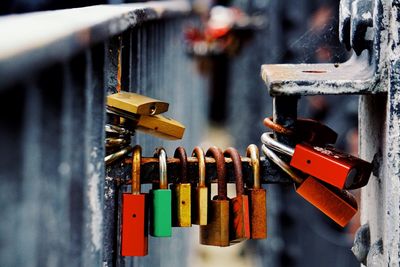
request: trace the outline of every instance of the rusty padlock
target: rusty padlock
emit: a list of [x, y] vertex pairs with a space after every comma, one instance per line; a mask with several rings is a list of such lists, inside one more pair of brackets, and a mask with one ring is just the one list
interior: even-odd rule
[[314, 147], [307, 144], [297, 144], [294, 149], [277, 141], [272, 138], [273, 133], [264, 133], [261, 138], [262, 142], [269, 148], [287, 155], [292, 156], [290, 163], [290, 166], [332, 185], [340, 189], [354, 189], [359, 188], [367, 184], [372, 170], [372, 164], [361, 159], [328, 147], [323, 148], [319, 147]]
[[199, 182], [197, 187], [194, 193], [194, 198], [193, 196], [194, 203], [192, 211], [192, 220], [194, 224], [203, 225], [207, 225], [208, 209], [208, 188], [206, 184], [206, 169], [204, 153], [202, 149], [198, 146], [196, 146], [191, 155], [196, 157], [198, 161], [199, 175]]
[[235, 244], [250, 238], [250, 231], [249, 208], [249, 204], [248, 197], [244, 191], [244, 185], [242, 171], [242, 165], [241, 158], [238, 152], [235, 148], [229, 147], [224, 151], [224, 156], [231, 158], [234, 170], [235, 181], [236, 189], [236, 197], [230, 199], [230, 227], [229, 225], [230, 233], [230, 243]]
[[180, 166], [181, 170], [178, 184], [171, 185], [171, 189], [174, 191], [173, 196], [173, 227], [191, 227], [191, 185], [187, 178], [187, 155], [185, 150], [183, 147], [179, 147], [175, 150], [174, 157], [180, 158]]
[[148, 222], [147, 203], [148, 199], [146, 194], [140, 194], [140, 175], [141, 153], [141, 146], [134, 146], [132, 154], [132, 193], [124, 193], [122, 196], [122, 209], [121, 242], [121, 256], [144, 256], [148, 254], [148, 230], [147, 226]]
[[296, 143], [300, 143], [304, 142], [316, 146], [324, 146], [327, 144], [334, 144], [337, 139], [337, 133], [329, 127], [315, 120], [302, 118], [298, 118], [295, 123], [295, 131], [273, 122], [272, 117], [266, 117], [263, 122], [265, 126], [271, 129], [276, 133], [289, 136], [293, 138]]
[[252, 188], [247, 187], [247, 192], [249, 199], [250, 219], [250, 223], [251, 239], [262, 239], [267, 238], [267, 210], [266, 189], [261, 188], [260, 175], [260, 170], [259, 151], [257, 146], [253, 144], [248, 146], [246, 153], [246, 157], [250, 157], [254, 180]]
[[214, 199], [209, 202], [209, 213], [208, 215], [209, 219], [207, 225], [200, 225], [200, 244], [225, 247], [230, 245], [229, 238], [229, 234], [230, 208], [229, 210], [230, 203], [227, 196], [227, 182], [225, 164], [225, 160], [222, 151], [217, 147], [213, 146], [207, 151], [206, 155], [215, 158], [216, 163], [218, 186], [218, 195], [214, 197]]
[[347, 225], [355, 214], [357, 213], [358, 207], [356, 200], [350, 193], [345, 190], [338, 190], [338, 189], [323, 183], [310, 176], [305, 179], [301, 178], [288, 164], [281, 159], [271, 150], [264, 145], [263, 144], [262, 149], [265, 155], [284, 171], [294, 180], [297, 193], [333, 220], [338, 224], [343, 227]]

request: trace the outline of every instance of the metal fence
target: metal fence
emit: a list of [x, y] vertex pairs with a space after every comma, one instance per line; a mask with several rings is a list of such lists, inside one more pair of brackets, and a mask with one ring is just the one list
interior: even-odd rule
[[[190, 9], [187, 2], [172, 1], [112, 6], [99, 6], [5, 17], [0, 19], [0, 30], [2, 37], [0, 60], [1, 129], [0, 202], [4, 207], [0, 227], [0, 266], [133, 266], [159, 266], [161, 259], [172, 266], [186, 266], [185, 262], [171, 256], [173, 252], [186, 250], [180, 234], [176, 234], [172, 241], [151, 241], [150, 248], [153, 257], [148, 257], [144, 260], [125, 260], [119, 257], [118, 238], [118, 224], [119, 192], [112, 179], [126, 174], [117, 167], [104, 171], [104, 147], [105, 95], [118, 89], [137, 92], [169, 101], [171, 105], [169, 115], [183, 122], [188, 127], [182, 144], [192, 148], [202, 131], [200, 126], [205, 117], [207, 106], [205, 86], [205, 80], [200, 78], [191, 62], [184, 53], [181, 31], [182, 26], [191, 19], [188, 13]], [[157, 139], [138, 134], [135, 140], [143, 146], [145, 155], [152, 155], [153, 148], [158, 145], [172, 146]]]

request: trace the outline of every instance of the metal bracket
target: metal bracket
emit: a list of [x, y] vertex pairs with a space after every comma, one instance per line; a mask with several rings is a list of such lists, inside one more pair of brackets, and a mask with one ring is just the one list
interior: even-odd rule
[[272, 96], [288, 95], [313, 95], [328, 94], [332, 95], [347, 94], [374, 94], [388, 91], [385, 82], [387, 74], [382, 54], [385, 45], [384, 41], [386, 32], [382, 30], [382, 25], [386, 23], [383, 15], [383, 8], [380, 0], [353, 0], [342, 0], [340, 4], [340, 24], [339, 26], [341, 42], [354, 52], [350, 59], [343, 63], [325, 64], [283, 64], [263, 65], [261, 68], [261, 75]]

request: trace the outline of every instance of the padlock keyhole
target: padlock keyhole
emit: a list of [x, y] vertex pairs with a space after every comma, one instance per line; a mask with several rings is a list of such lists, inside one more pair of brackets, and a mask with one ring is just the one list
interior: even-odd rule
[[133, 214], [132, 217], [135, 218], [136, 218], [136, 214]]
[[306, 162], [307, 164], [311, 164], [311, 160], [307, 160]]

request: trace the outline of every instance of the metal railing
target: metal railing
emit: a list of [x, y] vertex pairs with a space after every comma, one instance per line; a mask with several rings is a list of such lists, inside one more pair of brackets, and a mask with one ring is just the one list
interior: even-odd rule
[[[193, 20], [188, 1], [165, 1], [118, 5], [108, 5], [7, 16], [0, 18], [0, 33], [3, 37], [0, 46], [0, 77], [1, 125], [0, 202], [4, 205], [3, 218], [0, 222], [0, 266], [132, 266], [133, 259], [119, 257], [118, 228], [119, 189], [107, 178], [111, 175], [122, 176], [127, 173], [117, 167], [108, 169], [105, 173], [104, 160], [105, 95], [118, 90], [134, 91], [171, 102], [169, 115], [183, 122], [188, 127], [182, 145], [194, 146], [193, 139], [198, 141], [207, 106], [205, 83], [184, 53], [181, 29], [185, 23]], [[168, 243], [156, 240], [150, 241], [151, 257], [135, 260], [135, 266], [156, 266], [161, 259], [172, 266], [186, 266], [185, 259], [169, 256], [187, 250], [182, 233], [177, 233]], [[143, 146], [145, 154], [149, 154], [155, 145], [169, 146], [160, 140], [138, 134], [135, 141]]]

